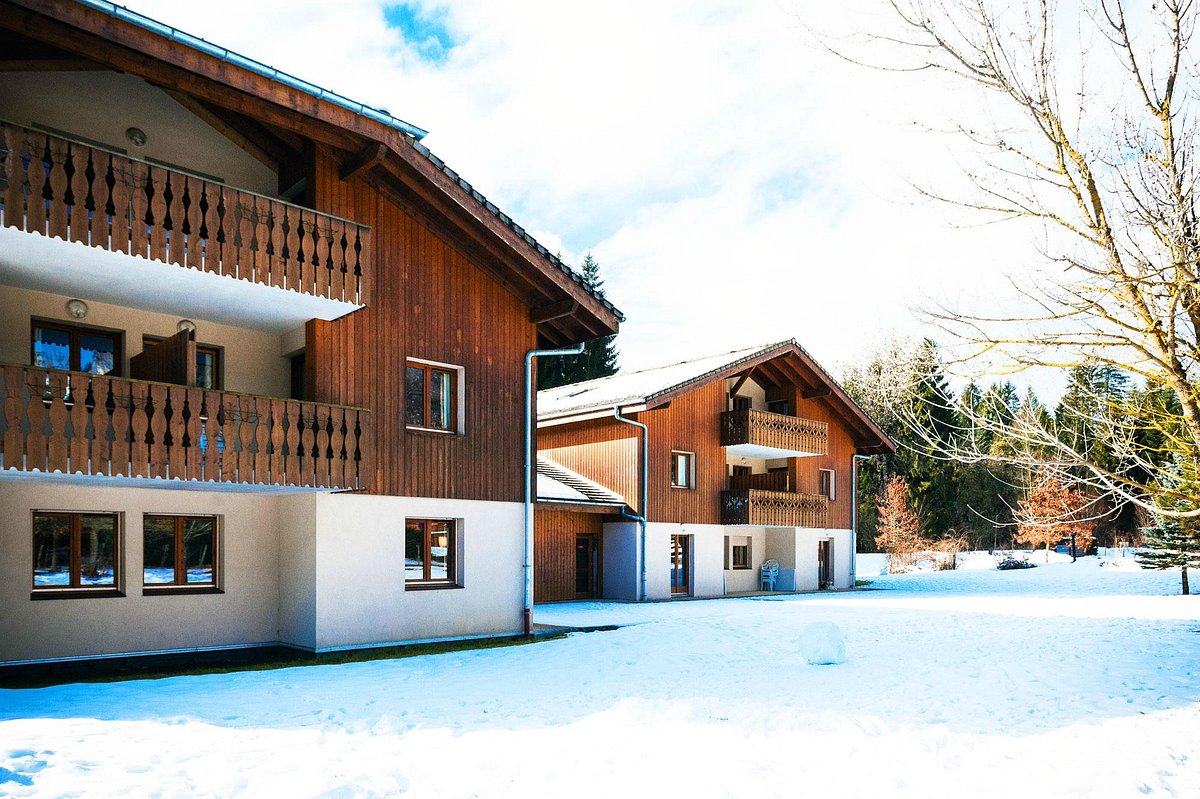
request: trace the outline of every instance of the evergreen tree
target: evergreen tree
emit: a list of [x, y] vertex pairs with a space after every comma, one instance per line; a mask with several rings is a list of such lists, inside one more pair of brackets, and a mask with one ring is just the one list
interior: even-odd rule
[[1183, 520], [1172, 517], [1159, 517], [1156, 525], [1143, 529], [1144, 545], [1148, 551], [1138, 553], [1135, 557], [1139, 564], [1145, 568], [1161, 570], [1176, 568], [1181, 569], [1181, 593], [1187, 596], [1190, 592], [1188, 568], [1200, 568], [1200, 533], [1193, 520]]
[[[586, 342], [583, 353], [539, 360], [537, 388], [541, 390], [575, 383], [615, 374], [618, 369], [618, 352], [614, 343], [616, 333]], [[605, 297], [603, 288], [604, 282], [600, 277], [598, 264], [589, 251], [580, 267], [585, 285], [601, 297]]]

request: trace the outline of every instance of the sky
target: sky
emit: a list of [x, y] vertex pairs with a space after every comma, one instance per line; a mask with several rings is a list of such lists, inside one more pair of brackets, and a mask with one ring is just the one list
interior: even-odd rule
[[917, 122], [941, 122], [976, 105], [978, 99], [919, 74], [896, 75], [857, 67], [828, 55], [806, 31], [871, 25], [881, 3], [865, 0], [830, 4], [804, 0], [698, 0], [531, 2], [526, 0], [392, 3], [369, 0], [255, 0], [181, 4], [160, 0], [128, 0], [130, 8], [391, 113], [430, 132], [423, 142], [547, 246], [575, 266], [589, 251], [601, 266], [608, 296], [627, 317], [618, 340], [623, 367], [636, 368], [793, 337], [836, 374], [887, 338], [937, 335], [916, 312], [940, 303], [967, 306], [1000, 301], [1040, 269], [1028, 236], [920, 199], [912, 185], [947, 187], [959, 180], [958, 156], [946, 139]]

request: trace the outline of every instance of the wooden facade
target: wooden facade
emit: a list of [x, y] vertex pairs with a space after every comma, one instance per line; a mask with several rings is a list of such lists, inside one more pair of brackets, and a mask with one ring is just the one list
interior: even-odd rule
[[[278, 173], [280, 191], [297, 186], [296, 204], [247, 192], [188, 172], [129, 157], [113, 149], [1, 122], [0, 221], [9, 227], [364, 306], [333, 321], [310, 320], [305, 328], [302, 397], [316, 408], [351, 408], [360, 432], [358, 469], [351, 487], [376, 494], [517, 502], [523, 500], [523, 368], [525, 352], [538, 346], [572, 344], [615, 331], [621, 315], [463, 179], [418, 143], [421, 130], [352, 108], [172, 38], [135, 21], [137, 14], [113, 15], [83, 4], [0, 0], [0, 61], [20, 58], [26, 69], [72, 59], [88, 70], [109, 69], [137, 76], [170, 95], [179, 105]], [[414, 430], [405, 425], [405, 363], [411, 358], [451, 365], [460, 371], [462, 422], [453, 432]]]
[[[596, 513], [556, 510], [548, 506], [539, 506], [535, 518], [535, 602], [571, 600], [585, 597], [586, 593], [577, 591], [577, 575], [576, 550], [577, 538], [582, 535], [600, 536], [606, 516]], [[598, 582], [604, 579], [601, 573]]]

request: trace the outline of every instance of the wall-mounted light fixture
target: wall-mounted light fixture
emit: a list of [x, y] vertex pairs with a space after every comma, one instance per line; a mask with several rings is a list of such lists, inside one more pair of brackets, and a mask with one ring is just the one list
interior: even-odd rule
[[79, 299], [69, 299], [65, 305], [66, 310], [74, 319], [83, 319], [88, 314], [88, 305], [83, 301]]
[[147, 142], [147, 136], [145, 132], [139, 128], [135, 127], [128, 127], [125, 132], [126, 139], [132, 144], [137, 147], [143, 147]]
[[181, 332], [186, 331], [194, 332], [196, 329], [196, 325], [193, 321], [186, 319], [181, 319], [177, 324], [177, 331]]

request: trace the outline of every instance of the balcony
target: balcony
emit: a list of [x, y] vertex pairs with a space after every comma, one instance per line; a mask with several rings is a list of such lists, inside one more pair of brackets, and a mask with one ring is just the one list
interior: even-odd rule
[[163, 383], [5, 364], [0, 369], [0, 473], [32, 473], [155, 479], [209, 484], [213, 487], [248, 486], [319, 490], [367, 488], [370, 480], [370, 414], [363, 409], [201, 389]]
[[225, 185], [218, 181], [112, 152], [102, 148], [0, 121], [0, 283], [232, 323], [285, 331], [311, 318], [332, 319], [366, 305], [369, 291], [363, 268], [370, 260], [369, 227]]
[[721, 525], [745, 525], [769, 527], [793, 527], [824, 528], [828, 527], [829, 510], [827, 497], [789, 492], [744, 488], [723, 491], [721, 495]]
[[823, 455], [828, 454], [828, 423], [758, 410], [744, 409], [721, 413], [721, 445], [727, 448], [728, 454], [745, 457], [771, 459]]

